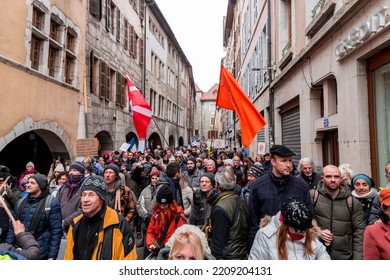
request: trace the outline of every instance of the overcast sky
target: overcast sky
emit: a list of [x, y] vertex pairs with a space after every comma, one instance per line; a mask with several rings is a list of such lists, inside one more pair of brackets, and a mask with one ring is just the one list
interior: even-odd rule
[[172, 30], [177, 40], [193, 69], [195, 82], [202, 91], [206, 92], [215, 84], [219, 82], [220, 62], [224, 56], [223, 47], [223, 17], [226, 15], [228, 0], [155, 0], [157, 4]]

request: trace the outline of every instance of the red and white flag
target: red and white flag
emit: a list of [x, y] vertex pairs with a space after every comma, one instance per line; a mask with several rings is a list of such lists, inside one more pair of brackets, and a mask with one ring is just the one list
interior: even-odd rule
[[128, 91], [128, 97], [129, 101], [132, 111], [133, 121], [139, 138], [144, 139], [146, 138], [147, 130], [152, 117], [152, 111], [150, 106], [144, 98], [138, 89], [131, 80], [127, 74], [126, 76], [127, 85]]

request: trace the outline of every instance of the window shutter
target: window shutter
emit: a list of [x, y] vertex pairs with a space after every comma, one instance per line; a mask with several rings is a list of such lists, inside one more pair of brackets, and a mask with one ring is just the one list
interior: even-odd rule
[[93, 16], [99, 20], [101, 20], [102, 14], [102, 7], [101, 0], [90, 0], [90, 12]]
[[111, 29], [111, 0], [106, 0], [106, 27], [107, 31], [110, 31]]

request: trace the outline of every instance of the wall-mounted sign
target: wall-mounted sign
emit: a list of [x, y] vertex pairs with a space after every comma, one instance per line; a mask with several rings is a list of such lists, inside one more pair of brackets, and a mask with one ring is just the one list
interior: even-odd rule
[[357, 27], [353, 28], [350, 34], [345, 38], [338, 43], [335, 49], [335, 54], [338, 61], [349, 52], [361, 44], [380, 30], [386, 25], [388, 24], [388, 20], [386, 20], [386, 13], [387, 7], [382, 7], [368, 19], [369, 20], [363, 23]]
[[329, 125], [329, 119], [328, 118], [324, 118], [323, 123], [324, 127], [328, 127]]

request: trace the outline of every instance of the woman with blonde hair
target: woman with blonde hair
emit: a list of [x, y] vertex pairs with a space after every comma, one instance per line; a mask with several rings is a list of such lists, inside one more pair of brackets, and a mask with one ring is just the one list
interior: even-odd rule
[[157, 259], [162, 260], [216, 260], [212, 255], [204, 232], [201, 231], [199, 227], [190, 224], [186, 224], [176, 229], [176, 230], [165, 245], [165, 248], [161, 249], [158, 255]]
[[317, 239], [320, 231], [319, 227], [313, 222], [313, 214], [302, 201], [292, 201], [283, 205], [282, 210], [272, 217], [267, 216], [262, 219], [260, 224], [260, 228], [257, 233], [251, 249], [249, 259], [256, 260], [330, 260], [330, 257], [326, 250], [325, 246]]

